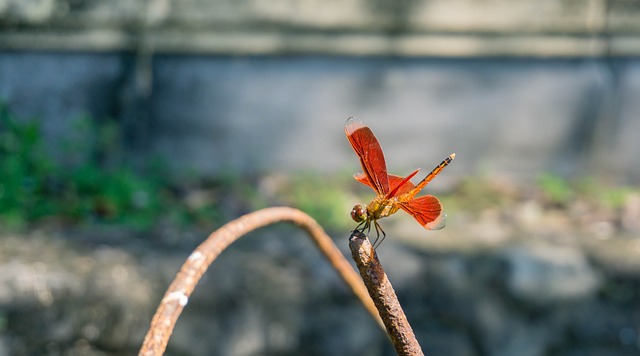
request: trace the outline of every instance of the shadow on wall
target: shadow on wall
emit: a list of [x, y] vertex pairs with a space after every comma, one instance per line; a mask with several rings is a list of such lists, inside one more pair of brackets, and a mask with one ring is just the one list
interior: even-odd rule
[[98, 117], [112, 116], [121, 121], [132, 152], [142, 158], [163, 155], [178, 172], [195, 171], [205, 175], [228, 170], [247, 172], [309, 170], [335, 171], [354, 167], [342, 129], [346, 117], [356, 115], [376, 130], [393, 172], [402, 173], [418, 167], [427, 168], [453, 151], [465, 162], [451, 168], [452, 176], [478, 172], [534, 178], [539, 172], [550, 171], [569, 176], [592, 174], [627, 182], [640, 178], [640, 168], [632, 162], [640, 151], [640, 145], [631, 133], [639, 131], [640, 123], [632, 114], [640, 109], [632, 98], [640, 88], [640, 72], [636, 61], [556, 60], [452, 60], [336, 57], [246, 57], [163, 55], [153, 56], [148, 91], [136, 81], [136, 68], [128, 54], [109, 54], [3, 53], [0, 57], [0, 94], [18, 115], [41, 119], [47, 136], [54, 141], [69, 132], [68, 119], [87, 111]]

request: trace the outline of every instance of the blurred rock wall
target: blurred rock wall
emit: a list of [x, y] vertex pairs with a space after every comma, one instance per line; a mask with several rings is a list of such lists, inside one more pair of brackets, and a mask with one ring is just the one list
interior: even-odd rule
[[[430, 248], [400, 246], [395, 239], [388, 239], [378, 253], [424, 352], [431, 355], [509, 355], [632, 356], [640, 351], [640, 309], [637, 302], [640, 291], [640, 245], [637, 238], [601, 240], [550, 234], [545, 241], [529, 231], [483, 248], [478, 229], [446, 230], [440, 235], [419, 236]], [[137, 353], [162, 294], [202, 236], [172, 232], [150, 238], [115, 229], [101, 231], [93, 230], [0, 235], [0, 314], [6, 325], [0, 334], [0, 355], [131, 355]], [[167, 355], [394, 355], [391, 343], [303, 233], [282, 227], [260, 230], [221, 253], [197, 287], [176, 326], [168, 346]], [[346, 238], [342, 237], [335, 242], [348, 255]]]
[[255, 173], [267, 170], [321, 170], [329, 172], [356, 167], [341, 129], [346, 116], [357, 115], [371, 125], [381, 140], [392, 170], [401, 173], [417, 167], [429, 168], [453, 151], [463, 162], [452, 167], [451, 176], [480, 172], [532, 177], [544, 170], [570, 176], [589, 174], [625, 182], [640, 181], [637, 105], [640, 77], [637, 56], [640, 52], [640, 5], [632, 1], [379, 1], [167, 1], [34, 1], [0, 0], [0, 96], [17, 115], [41, 120], [47, 136], [55, 143], [72, 130], [68, 123], [76, 116], [89, 112], [97, 118], [112, 117], [121, 122], [132, 153], [137, 157], [163, 156], [177, 171], [194, 170], [207, 175], [229, 169]]
[[486, 1], [458, 0], [366, 1], [358, 0], [330, 1], [254, 0], [241, 2], [226, 0], [114, 0], [107, 3], [97, 0], [0, 0], [0, 17], [3, 29], [9, 30], [0, 36], [2, 47], [15, 49], [132, 50], [144, 49], [163, 52], [266, 54], [296, 53], [378, 55], [462, 56], [497, 55], [540, 56], [639, 55], [640, 51], [637, 35], [640, 30], [640, 5], [630, 0], [542, 0], [490, 0]]

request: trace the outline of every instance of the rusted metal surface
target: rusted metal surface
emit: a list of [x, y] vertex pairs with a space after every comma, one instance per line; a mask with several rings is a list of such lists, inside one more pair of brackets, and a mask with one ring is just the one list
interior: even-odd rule
[[376, 309], [359, 276], [322, 228], [316, 221], [302, 211], [286, 207], [274, 207], [260, 210], [243, 216], [223, 226], [211, 234], [188, 258], [167, 290], [152, 320], [151, 325], [138, 355], [163, 355], [177, 320], [195, 287], [208, 268], [221, 252], [240, 237], [255, 229], [279, 222], [291, 222], [308, 232], [312, 239], [339, 274], [365, 306], [371, 315], [382, 325]]
[[359, 231], [355, 231], [351, 236], [349, 240], [349, 245], [354, 259], [370, 295], [381, 317], [390, 338], [398, 355], [424, 355], [421, 348], [405, 315], [400, 305], [394, 290], [373, 248], [366, 235]]

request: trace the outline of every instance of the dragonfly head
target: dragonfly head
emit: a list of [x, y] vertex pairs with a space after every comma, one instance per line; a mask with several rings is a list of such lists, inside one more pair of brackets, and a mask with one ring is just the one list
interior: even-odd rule
[[351, 212], [351, 216], [354, 221], [359, 223], [365, 221], [367, 218], [367, 211], [365, 207], [359, 204], [354, 206]]

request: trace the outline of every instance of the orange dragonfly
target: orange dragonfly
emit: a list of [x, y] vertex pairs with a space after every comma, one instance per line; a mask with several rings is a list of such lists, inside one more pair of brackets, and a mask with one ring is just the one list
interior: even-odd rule
[[[355, 174], [354, 179], [372, 188], [378, 194], [366, 207], [359, 204], [354, 206], [351, 212], [352, 219], [359, 224], [354, 231], [370, 231], [371, 225], [375, 227], [377, 237], [373, 244], [375, 248], [382, 243], [386, 235], [378, 223], [379, 219], [393, 214], [401, 209], [411, 215], [426, 229], [435, 230], [444, 228], [446, 220], [446, 215], [442, 210], [442, 205], [438, 198], [430, 195], [414, 197], [455, 158], [455, 153], [448, 156], [423, 179], [415, 186], [410, 180], [419, 172], [419, 168], [404, 178], [396, 175], [388, 174], [384, 156], [380, 145], [370, 128], [351, 116], [345, 123], [345, 133], [360, 161], [363, 171]], [[382, 238], [376, 246], [381, 231]]]

